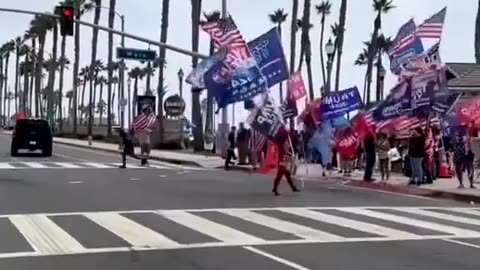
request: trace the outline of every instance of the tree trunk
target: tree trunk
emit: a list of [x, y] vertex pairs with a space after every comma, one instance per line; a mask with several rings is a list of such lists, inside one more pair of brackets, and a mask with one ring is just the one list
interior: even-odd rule
[[[111, 119], [113, 102], [111, 98], [112, 94], [112, 87], [113, 69], [111, 68], [113, 63], [113, 33], [109, 32], [108, 37], [108, 75], [107, 73], [108, 78], [107, 93], [108, 98], [107, 101], [107, 136], [112, 136], [112, 117]], [[109, 11], [108, 24], [109, 28], [114, 28], [115, 14], [116, 4], [116, 0], [110, 0], [109, 5]]]
[[[75, 22], [74, 51], [74, 55], [73, 76], [72, 80], [73, 100], [72, 116], [73, 120], [73, 135], [77, 135], [78, 113], [78, 79], [80, 59], [80, 24]], [[76, 20], [81, 20], [80, 5], [80, 1], [74, 1], [75, 9], [75, 16]]]
[[341, 5], [340, 11], [339, 26], [339, 31], [337, 41], [338, 53], [336, 70], [335, 85], [335, 91], [339, 90], [340, 77], [341, 67], [341, 61], [343, 50], [344, 36], [346, 20], [347, 5], [347, 1], [346, 0], [342, 0]]
[[[29, 106], [30, 114], [33, 114], [33, 103], [34, 97], [33, 99], [34, 91], [35, 77], [34, 68], [36, 64], [36, 57], [31, 57], [31, 61], [30, 66], [31, 64], [30, 77], [30, 81], [29, 85], [30, 89], [29, 90], [29, 102], [28, 100]], [[34, 37], [32, 37], [32, 52], [35, 52], [36, 50], [36, 38]]]
[[0, 75], [3, 75], [1, 76], [0, 77], [0, 125], [2, 122], [2, 120], [5, 115], [4, 111], [3, 102], [3, 98], [5, 97], [3, 94], [3, 85], [4, 83], [3, 70], [4, 59], [2, 55], [0, 55]]
[[[203, 127], [201, 114], [200, 95], [201, 92], [200, 89], [192, 89], [192, 120], [194, 124], [197, 128], [193, 129], [194, 141], [193, 145], [194, 151], [204, 151], [204, 144]], [[192, 52], [198, 52], [199, 48], [199, 28], [201, 12], [202, 0], [191, 0], [192, 6], [191, 14], [192, 24]], [[198, 61], [198, 57], [192, 57], [192, 68], [196, 68]]]
[[[313, 80], [311, 72], [311, 47], [310, 39], [309, 35], [310, 25], [310, 16], [311, 0], [305, 0], [304, 3], [303, 17], [302, 22], [303, 22], [302, 29], [302, 48], [307, 65], [307, 69], [310, 69], [308, 72], [309, 94], [311, 100], [315, 99], [314, 98]], [[302, 59], [299, 61], [302, 62]]]
[[480, 64], [480, 0], [478, 2], [476, 21], [475, 28], [475, 51], [475, 55], [476, 63], [479, 64]]
[[376, 101], [382, 100], [382, 96], [381, 82], [380, 71], [382, 60], [381, 50], [378, 50], [377, 55], [377, 63], [376, 82]]
[[16, 44], [15, 47], [16, 54], [15, 69], [15, 77], [14, 96], [14, 108], [17, 113], [19, 110], [18, 102], [19, 100], [19, 94], [18, 90], [19, 84], [19, 67], [20, 49], [20, 44]]
[[102, 100], [103, 94], [103, 88], [104, 84], [102, 83], [100, 84], [99, 101], [98, 106], [97, 106], [99, 110], [99, 126], [102, 126], [103, 122], [102, 120], [104, 107], [103, 106]]
[[[92, 31], [91, 56], [91, 60], [90, 64], [91, 68], [91, 75], [95, 71], [93, 70], [97, 56], [98, 30], [97, 28], [93, 28]], [[94, 98], [90, 92], [89, 99], [89, 104], [88, 127], [88, 136], [94, 135], [92, 134], [94, 111], [93, 112], [94, 105]], [[94, 13], [94, 24], [98, 26], [101, 14], [101, 0], [95, 0], [95, 5], [96, 6]], [[92, 91], [94, 87], [96, 76], [90, 81], [90, 90]]]
[[47, 118], [50, 122], [51, 127], [53, 128], [55, 127], [54, 112], [54, 95], [55, 81], [57, 66], [57, 54], [58, 28], [55, 22], [52, 32], [53, 32], [52, 53], [52, 57], [53, 61], [51, 62], [47, 90]]
[[147, 94], [151, 92], [151, 74], [152, 66], [151, 61], [148, 61], [147, 65], [146, 80], [146, 89], [145, 94]]
[[[280, 103], [282, 102], [283, 98], [283, 82], [280, 82], [279, 87], [279, 93]], [[282, 39], [282, 27], [280, 22], [277, 26], [279, 35], [280, 37], [280, 42]]]
[[81, 103], [80, 103], [82, 110], [80, 114], [80, 119], [83, 124], [83, 118], [84, 114], [85, 102], [84, 104], [85, 99], [85, 95], [86, 89], [87, 80], [85, 79], [84, 78], [83, 86], [81, 94]]
[[[4, 93], [4, 99], [3, 101], [4, 105], [4, 109], [6, 109], [6, 102], [8, 95], [8, 78], [9, 60], [9, 54], [8, 51], [5, 57], [5, 65], [4, 70], [5, 68], [4, 76], [5, 74]], [[5, 119], [6, 121], [9, 117], [10, 110], [9, 110], [5, 113], [4, 114], [5, 118], [3, 121], [4, 125], [5, 123]]]
[[299, 1], [297, 0], [293, 0], [292, 15], [291, 26], [290, 47], [290, 72], [293, 73], [295, 68], [296, 52], [296, 36], [297, 30], [296, 32], [298, 15]]
[[[60, 69], [59, 86], [59, 92], [60, 98], [58, 102], [59, 108], [59, 119], [60, 117], [59, 127], [60, 133], [63, 133], [63, 105], [62, 107], [63, 93], [64, 74], [65, 68], [65, 63], [61, 63]], [[59, 57], [63, 60], [65, 60], [66, 41], [66, 37], [64, 36], [63, 35], [61, 42], [61, 57]]]
[[324, 37], [325, 21], [325, 15], [322, 15], [321, 24], [320, 42], [319, 47], [320, 53], [321, 67], [323, 82], [323, 86], [325, 89], [326, 85], [326, 74], [324, 57], [323, 46]]
[[136, 119], [135, 118], [137, 114], [137, 105], [136, 107], [138, 96], [138, 77], [135, 77], [134, 82], [134, 88], [132, 104], [133, 105], [131, 109], [132, 109], [132, 119]]
[[373, 63], [376, 51], [377, 51], [377, 44], [378, 32], [381, 26], [381, 14], [379, 11], [374, 22], [374, 30], [371, 41], [371, 47], [370, 45], [368, 50], [367, 65], [367, 98], [366, 104], [367, 106], [370, 102], [370, 98], [371, 86], [372, 79]]
[[29, 76], [30, 62], [30, 58], [28, 54], [29, 53], [25, 54], [24, 63], [24, 74], [23, 82], [24, 84], [23, 89], [23, 93], [21, 103], [22, 104], [21, 106], [23, 109], [24, 113], [29, 114], [28, 111], [27, 103], [29, 94]]
[[[164, 80], [164, 72], [165, 64], [164, 66], [166, 55], [166, 50], [163, 46], [159, 50], [159, 69], [157, 89], [158, 102], [157, 105], [157, 113], [159, 121], [160, 137], [160, 142], [163, 143], [163, 120], [164, 116], [163, 112]], [[160, 43], [167, 43], [169, 20], [169, 16], [170, 0], [162, 0], [162, 13], [161, 24]]]
[[[213, 96], [210, 91], [207, 90], [207, 110], [205, 128], [205, 132], [206, 136], [208, 134], [213, 136], [214, 125], [213, 116], [213, 107], [214, 103]], [[209, 55], [213, 55], [215, 52], [215, 46], [213, 41], [211, 38], [210, 42]]]
[[36, 68], [35, 75], [35, 94], [36, 106], [37, 104], [35, 111], [35, 116], [38, 117], [39, 115], [40, 106], [40, 101], [39, 97], [41, 93], [42, 81], [42, 76], [43, 58], [45, 42], [45, 33], [41, 33], [38, 38], [39, 40], [39, 50], [37, 58]]

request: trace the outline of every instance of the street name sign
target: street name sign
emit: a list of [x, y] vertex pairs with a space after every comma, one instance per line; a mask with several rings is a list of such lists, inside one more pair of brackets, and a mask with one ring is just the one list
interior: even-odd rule
[[118, 59], [130, 60], [147, 61], [154, 61], [157, 55], [155, 50], [145, 50], [141, 49], [127, 48], [117, 47], [116, 55]]

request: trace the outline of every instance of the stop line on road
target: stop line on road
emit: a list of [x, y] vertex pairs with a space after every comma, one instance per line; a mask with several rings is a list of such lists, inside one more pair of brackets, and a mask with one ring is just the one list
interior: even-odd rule
[[[114, 163], [92, 162], [51, 162], [0, 162], [0, 170], [5, 169], [13, 170], [20, 169], [111, 169], [118, 168], [122, 163]], [[127, 164], [127, 169], [172, 169], [195, 170], [209, 170], [203, 168], [171, 164], [163, 163], [159, 164], [155, 162], [151, 164], [147, 167], [134, 164]]]
[[397, 241], [408, 240], [455, 239], [480, 238], [480, 208], [405, 207], [298, 207], [280, 208], [250, 208], [170, 210], [148, 210], [132, 211], [2, 215], [0, 219], [0, 258], [84, 254], [149, 250], [159, 250], [218, 247], [324, 243]]

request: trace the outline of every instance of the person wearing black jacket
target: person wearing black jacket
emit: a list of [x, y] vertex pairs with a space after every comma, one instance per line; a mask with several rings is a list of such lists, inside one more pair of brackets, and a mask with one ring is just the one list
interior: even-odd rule
[[236, 127], [234, 126], [232, 126], [231, 130], [228, 135], [228, 144], [227, 155], [225, 163], [225, 169], [228, 170], [231, 163], [231, 159], [236, 160], [235, 149], [237, 140], [236, 137]]
[[415, 128], [412, 132], [411, 136], [409, 140], [409, 145], [408, 154], [410, 158], [410, 163], [412, 172], [411, 175], [411, 179], [410, 184], [415, 184], [420, 185], [423, 181], [423, 160], [425, 156], [425, 136], [421, 128]]
[[372, 177], [373, 172], [375, 164], [376, 158], [375, 138], [373, 133], [369, 133], [365, 138], [364, 140], [364, 144], [365, 158], [366, 164], [365, 168], [364, 181], [371, 182], [375, 181]]
[[128, 133], [122, 128], [121, 128], [117, 130], [121, 139], [122, 157], [122, 164], [119, 168], [125, 169], [126, 167], [126, 162], [127, 156], [133, 157], [133, 158], [137, 159], [141, 159], [134, 154], [134, 145], [133, 140], [134, 132], [131, 128]]

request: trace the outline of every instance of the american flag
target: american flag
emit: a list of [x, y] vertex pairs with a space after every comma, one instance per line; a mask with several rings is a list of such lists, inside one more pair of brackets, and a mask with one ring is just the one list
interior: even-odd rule
[[406, 48], [412, 44], [416, 39], [415, 35], [416, 25], [413, 19], [411, 19], [406, 23], [402, 26], [400, 28], [395, 39], [394, 40], [391, 47], [389, 51], [389, 55], [392, 55]]
[[265, 136], [259, 132], [253, 129], [251, 129], [250, 144], [250, 148], [252, 152], [252, 154], [255, 154], [261, 152], [262, 149], [267, 140]]
[[446, 7], [442, 9], [442, 10], [435, 14], [431, 17], [418, 26], [416, 31], [415, 33], [416, 37], [430, 39], [436, 39], [440, 40], [441, 38], [444, 23], [446, 15], [447, 8]]
[[156, 121], [156, 117], [153, 113], [149, 114], [142, 113], [134, 119], [133, 124], [133, 128], [135, 132], [136, 133], [140, 132], [146, 129], [151, 128]]
[[201, 22], [201, 27], [205, 32], [209, 34], [211, 38], [218, 48], [226, 49], [225, 59], [223, 61], [223, 66], [220, 72], [220, 75], [225, 78], [231, 75], [233, 68], [241, 62], [251, 59], [252, 57], [247, 44], [231, 17], [209, 22]]

